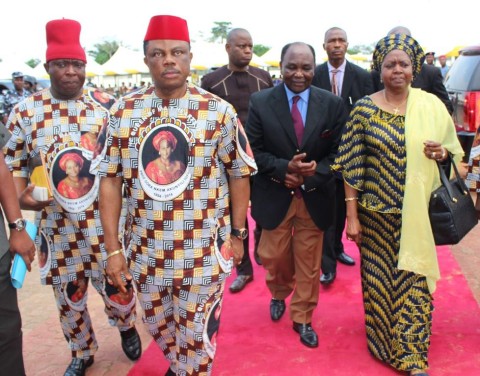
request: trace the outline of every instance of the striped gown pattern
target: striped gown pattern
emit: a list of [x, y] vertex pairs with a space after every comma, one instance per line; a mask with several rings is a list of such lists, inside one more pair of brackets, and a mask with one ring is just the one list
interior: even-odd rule
[[404, 124], [406, 117], [393, 115], [378, 108], [368, 96], [358, 101], [350, 116], [340, 146], [334, 169], [341, 170], [347, 183], [359, 190], [358, 212], [362, 230], [361, 259], [361, 275], [368, 349], [376, 357], [397, 369], [405, 371], [428, 368], [427, 358], [431, 332], [431, 314], [433, 310], [432, 296], [429, 292], [425, 277], [409, 272], [396, 269], [400, 245], [401, 213], [406, 171], [406, 154]]

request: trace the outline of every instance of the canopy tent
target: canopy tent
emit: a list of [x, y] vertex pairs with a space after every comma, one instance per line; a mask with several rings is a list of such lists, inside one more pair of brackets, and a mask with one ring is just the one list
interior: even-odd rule
[[143, 60], [144, 60], [143, 52], [130, 50], [122, 46], [121, 45], [118, 49], [108, 61], [102, 65], [100, 67], [101, 74], [113, 76], [118, 75], [135, 74], [148, 73], [149, 71]]
[[33, 69], [24, 62], [12, 57], [2, 58], [2, 61], [0, 63], [0, 79], [12, 79], [12, 73], [17, 71], [21, 72], [26, 75], [34, 76]]
[[[94, 57], [87, 57], [86, 74], [87, 77], [93, 77], [98, 76], [103, 74], [103, 70], [102, 65], [98, 64], [93, 58]], [[32, 74], [34, 77], [39, 78], [49, 78], [49, 76], [44, 67], [44, 64], [45, 63], [41, 62], [33, 69]]]
[[455, 57], [459, 56], [459, 53], [461, 49], [465, 47], [464, 45], [457, 45], [459, 46], [455, 46], [453, 49], [446, 53], [445, 54], [446, 57]]
[[273, 47], [260, 57], [265, 63], [267, 66], [272, 67], [279, 67], [280, 58], [281, 54], [281, 48], [279, 47]]
[[228, 62], [228, 56], [226, 52], [225, 48], [223, 44], [216, 43], [200, 42], [192, 43], [191, 49], [193, 56], [191, 64], [191, 69], [196, 70], [207, 70], [211, 68], [217, 68], [227, 64]]

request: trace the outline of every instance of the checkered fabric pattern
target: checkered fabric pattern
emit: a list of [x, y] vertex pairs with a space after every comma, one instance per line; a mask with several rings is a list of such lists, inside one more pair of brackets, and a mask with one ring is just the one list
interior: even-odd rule
[[[230, 231], [229, 201], [227, 172], [231, 180], [252, 175], [256, 168], [243, 160], [239, 152], [236, 137], [237, 127], [241, 126], [232, 105], [194, 85], [188, 85], [186, 95], [180, 99], [162, 100], [155, 95], [153, 85], [123, 98], [113, 106], [105, 156], [100, 166], [99, 176], [122, 177], [127, 191], [129, 229], [127, 251], [129, 265], [137, 282], [158, 285], [206, 285], [223, 280], [230, 271], [220, 268], [217, 240], [225, 241]], [[145, 149], [145, 141], [157, 128], [166, 126], [184, 136], [188, 144], [185, 164], [190, 178], [184, 188], [169, 200], [160, 200], [148, 195], [144, 189], [139, 171], [142, 163], [141, 151]]]
[[[28, 178], [33, 166], [41, 164], [40, 151], [44, 157], [48, 175], [51, 180], [50, 169], [54, 167], [53, 160], [56, 155], [71, 148], [82, 151], [83, 156], [87, 159], [92, 159], [93, 153], [85, 148], [81, 141], [82, 135], [89, 132], [94, 136], [98, 135], [103, 125], [108, 122], [109, 114], [106, 104], [111, 105], [113, 98], [104, 93], [95, 92], [86, 89], [78, 100], [57, 100], [51, 94], [48, 88], [29, 97], [15, 106], [7, 124], [12, 136], [5, 148], [5, 158], [15, 177]], [[51, 248], [51, 267], [49, 273], [41, 281], [45, 284], [59, 284], [81, 278], [98, 277], [101, 273], [101, 251], [103, 247], [103, 236], [98, 209], [98, 199], [85, 210], [75, 213], [68, 212], [56, 201], [37, 214], [36, 224], [50, 240]], [[99, 192], [93, 192], [95, 197]], [[101, 98], [100, 102], [94, 98]]]
[[223, 296], [225, 282], [204, 286], [192, 286], [168, 287], [143, 284], [139, 286], [139, 301], [144, 311], [144, 321], [150, 333], [170, 363], [170, 368], [175, 371], [177, 375], [210, 375], [216, 350], [216, 336], [219, 329], [221, 313], [221, 303]]

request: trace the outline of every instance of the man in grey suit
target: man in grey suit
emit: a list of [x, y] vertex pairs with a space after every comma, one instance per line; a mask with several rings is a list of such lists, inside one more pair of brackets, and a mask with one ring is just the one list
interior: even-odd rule
[[318, 338], [311, 324], [313, 312], [318, 304], [320, 268], [324, 230], [333, 222], [334, 209], [333, 200], [335, 188], [334, 179], [330, 167], [337, 152], [338, 144], [346, 115], [341, 99], [327, 91], [311, 86], [315, 67], [315, 53], [312, 47], [302, 42], [287, 44], [282, 50], [280, 65], [284, 83], [251, 95], [246, 130], [258, 168], [258, 173], [254, 176], [251, 197], [252, 216], [263, 228], [258, 251], [266, 272], [266, 283], [271, 293], [270, 312], [272, 321], [279, 321], [285, 310], [285, 300], [291, 293], [290, 314], [294, 330], [299, 333], [301, 342], [308, 347], [318, 347]]
[[[347, 33], [342, 29], [335, 26], [326, 31], [323, 45], [328, 57], [328, 61], [316, 67], [312, 85], [331, 91], [342, 98], [347, 114], [351, 111], [355, 102], [359, 99], [374, 92], [372, 80], [369, 72], [356, 65], [349, 62], [345, 58], [348, 46]], [[325, 233], [322, 261], [322, 275], [319, 282], [326, 285], [330, 284], [336, 279], [336, 272], [337, 260], [343, 264], [352, 266], [356, 263], [349, 255], [344, 252], [344, 246], [342, 242], [342, 236], [345, 225], [346, 215], [345, 194], [343, 180], [340, 173], [335, 182], [336, 186], [335, 205], [335, 219], [333, 223]]]

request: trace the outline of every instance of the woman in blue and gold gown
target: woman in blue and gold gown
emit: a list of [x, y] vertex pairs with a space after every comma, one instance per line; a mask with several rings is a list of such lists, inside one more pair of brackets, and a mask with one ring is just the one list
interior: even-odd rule
[[404, 34], [393, 34], [379, 40], [373, 56], [375, 68], [380, 70], [385, 89], [363, 98], [356, 103], [344, 130], [334, 168], [343, 174], [345, 184], [347, 211], [347, 238], [356, 242], [361, 252], [361, 275], [368, 349], [377, 358], [410, 375], [427, 375], [433, 304], [432, 294], [440, 277], [435, 246], [428, 216], [428, 203], [431, 193], [440, 183], [436, 161], [446, 162], [451, 154], [456, 162], [464, 154], [457, 139], [453, 122], [442, 102], [432, 95], [410, 86], [413, 79], [420, 71], [425, 55], [416, 40]]

